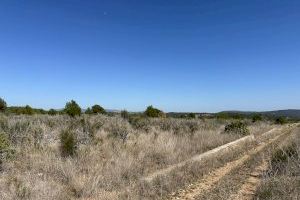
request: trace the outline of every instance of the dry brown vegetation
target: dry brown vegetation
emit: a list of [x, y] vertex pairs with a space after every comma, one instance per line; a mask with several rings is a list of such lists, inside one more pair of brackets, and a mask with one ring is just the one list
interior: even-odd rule
[[278, 147], [272, 150], [271, 158], [269, 164], [269, 168], [266, 173], [262, 180], [262, 183], [258, 189], [256, 193], [255, 199], [268, 200], [293, 200], [300, 199], [300, 129], [299, 127], [294, 135], [285, 141]]
[[[237, 139], [243, 136], [236, 134], [224, 134], [223, 130], [228, 121], [213, 119], [183, 119], [161, 118], [157, 119], [141, 118], [126, 120], [118, 116], [110, 117], [103, 115], [85, 115], [75, 118], [62, 115], [51, 116], [47, 115], [40, 115], [28, 116], [0, 115], [0, 132], [8, 138], [9, 147], [4, 147], [1, 154], [0, 199], [109, 199], [157, 199], [181, 185], [184, 180], [170, 179], [171, 182], [165, 183], [169, 187], [159, 188], [160, 193], [155, 195], [148, 193], [154, 188], [148, 188], [140, 182], [141, 178], [155, 171], [177, 163], [221, 145]], [[75, 138], [76, 145], [74, 149], [75, 153], [69, 156], [63, 155], [61, 150], [62, 146], [60, 139], [63, 132], [70, 132]], [[249, 123], [250, 134], [258, 134], [270, 129], [271, 125], [265, 122]], [[192, 165], [185, 169], [185, 177], [194, 177], [194, 173], [205, 173], [206, 170], [198, 166]]]

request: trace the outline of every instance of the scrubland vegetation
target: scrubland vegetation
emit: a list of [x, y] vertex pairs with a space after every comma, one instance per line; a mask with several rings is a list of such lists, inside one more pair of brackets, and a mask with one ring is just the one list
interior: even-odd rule
[[295, 199], [295, 200], [300, 198], [300, 131], [298, 128], [298, 132], [286, 141], [273, 151], [270, 162], [268, 171], [263, 179], [262, 183], [256, 193], [256, 199], [267, 200], [286, 200]]
[[[249, 134], [260, 134], [270, 129], [274, 123], [258, 118], [254, 121], [250, 119], [239, 120], [230, 118], [199, 118], [191, 114], [186, 118], [169, 118], [159, 109], [149, 106], [143, 114], [131, 114], [125, 110], [110, 117], [101, 106], [95, 105], [83, 114], [78, 104], [74, 101], [69, 101], [63, 111], [50, 110], [45, 114], [37, 114], [33, 112], [15, 114], [10, 111], [0, 114], [0, 199], [114, 199], [160, 199], [159, 194], [147, 196], [147, 189], [141, 182], [142, 178], [158, 170], [185, 160], [199, 154]], [[194, 165], [186, 175], [192, 176], [202, 171]], [[175, 188], [183, 184], [178, 180], [173, 179], [168, 184]], [[160, 188], [160, 195], [164, 194], [164, 188]], [[2, 112], [8, 108], [2, 106]], [[150, 187], [156, 187], [155, 183]]]
[[76, 118], [65, 115], [56, 115], [10, 116], [0, 115], [0, 125], [1, 137], [0, 141], [1, 155], [1, 178], [0, 184], [2, 199], [51, 199], [86, 198], [90, 197], [108, 199], [115, 199], [119, 193], [127, 187], [138, 182], [140, 178], [156, 170], [175, 163], [233, 140], [237, 139], [240, 135], [220, 134], [224, 127], [224, 122], [216, 120], [209, 120], [205, 121], [199, 120], [138, 118], [128, 121], [118, 116], [112, 117], [101, 115], [84, 115]]

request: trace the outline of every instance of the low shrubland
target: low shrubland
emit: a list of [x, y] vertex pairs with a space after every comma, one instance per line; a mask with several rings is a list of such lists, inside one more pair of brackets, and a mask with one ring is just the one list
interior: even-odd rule
[[[65, 115], [0, 115], [0, 151], [10, 149], [14, 155], [1, 160], [0, 193], [0, 199], [105, 199], [120, 199], [122, 194], [124, 199], [139, 199], [140, 190], [127, 190], [139, 184], [140, 179], [155, 171], [177, 163], [221, 145], [240, 138], [244, 134], [222, 134], [228, 121], [221, 119], [177, 119], [162, 117], [156, 118], [141, 116], [131, 116], [126, 113], [119, 116], [76, 114], [79, 110], [77, 106], [73, 104], [71, 108], [76, 110], [75, 114]], [[259, 133], [269, 129], [271, 125], [265, 122], [249, 123], [248, 129], [252, 133]], [[197, 167], [189, 169], [190, 173], [198, 173]], [[180, 184], [174, 180], [173, 185]]]
[[262, 183], [258, 189], [256, 193], [256, 199], [267, 200], [277, 199], [279, 200], [300, 199], [300, 194], [299, 190], [300, 186], [300, 136], [300, 129], [298, 128], [293, 136], [286, 141], [278, 148], [273, 151], [271, 159], [269, 164], [269, 168], [264, 178]]

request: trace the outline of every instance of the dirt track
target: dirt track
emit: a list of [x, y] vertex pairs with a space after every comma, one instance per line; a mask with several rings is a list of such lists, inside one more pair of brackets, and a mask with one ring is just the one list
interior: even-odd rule
[[[224, 166], [217, 169], [205, 176], [199, 180], [191, 184], [187, 187], [176, 192], [170, 195], [170, 200], [181, 199], [187, 200], [192, 199], [209, 199], [205, 195], [209, 191], [213, 189], [216, 185], [220, 184], [221, 180], [224, 177], [239, 168], [244, 168], [245, 163], [257, 155], [262, 152], [269, 146], [273, 143], [280, 141], [284, 138], [286, 138], [294, 127], [295, 126], [290, 126], [283, 129], [277, 129], [278, 133], [275, 137], [269, 138], [260, 143], [253, 149], [248, 152], [236, 160], [228, 163]], [[267, 167], [266, 161], [262, 161], [259, 165], [252, 169], [250, 171], [248, 174], [244, 175], [241, 185], [237, 191], [228, 196], [228, 199], [233, 199], [237, 200], [242, 199], [251, 199], [254, 192], [260, 181], [260, 176]], [[248, 171], [243, 169], [241, 169], [238, 171]]]
[[[192, 162], [198, 162], [206, 158], [213, 157], [214, 155], [218, 155], [221, 151], [223, 151], [227, 149], [234, 148], [247, 142], [250, 142], [255, 140], [255, 138], [253, 135], [249, 135], [239, 139], [223, 145], [216, 148], [208, 151], [199, 155], [197, 155], [191, 158], [180, 163], [175, 164], [168, 167], [164, 169], [162, 169], [151, 174], [146, 177], [143, 178], [143, 180], [149, 182], [153, 181], [156, 177], [160, 176], [165, 175], [172, 172], [174, 170], [179, 167], [182, 167], [186, 165], [187, 163]], [[278, 128], [274, 128], [263, 134], [266, 136], [271, 134], [275, 131], [278, 131]]]

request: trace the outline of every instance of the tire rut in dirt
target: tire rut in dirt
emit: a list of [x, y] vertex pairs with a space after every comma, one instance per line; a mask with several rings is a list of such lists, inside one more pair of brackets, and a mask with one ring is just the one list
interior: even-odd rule
[[[254, 158], [259, 159], [262, 152], [269, 146], [273, 143], [280, 141], [282, 137], [283, 139], [287, 134], [291, 132], [291, 129], [287, 129], [287, 130], [273, 138], [271, 138], [263, 143], [259, 144], [256, 148], [251, 150], [236, 160], [228, 163], [224, 166], [215, 170], [210, 174], [206, 176], [194, 183], [190, 185], [186, 188], [179, 191], [171, 196], [170, 199], [218, 199], [228, 199], [232, 193], [233, 194], [239, 190], [245, 180], [247, 180], [247, 177], [251, 172], [254, 165], [252, 167], [250, 160]], [[250, 164], [250, 167], [245, 165]]]
[[231, 171], [231, 172], [222, 178], [212, 189], [207, 191], [196, 197], [193, 199], [202, 200], [234, 200], [238, 200], [242, 199], [244, 200], [248, 200], [252, 199], [256, 189], [264, 172], [267, 168], [267, 161], [270, 157], [268, 149], [275, 145], [279, 143], [289, 135], [291, 131], [288, 131], [287, 134], [283, 134], [279, 137], [275, 141], [268, 145], [256, 154], [253, 154], [249, 160], [248, 160], [240, 166]]

